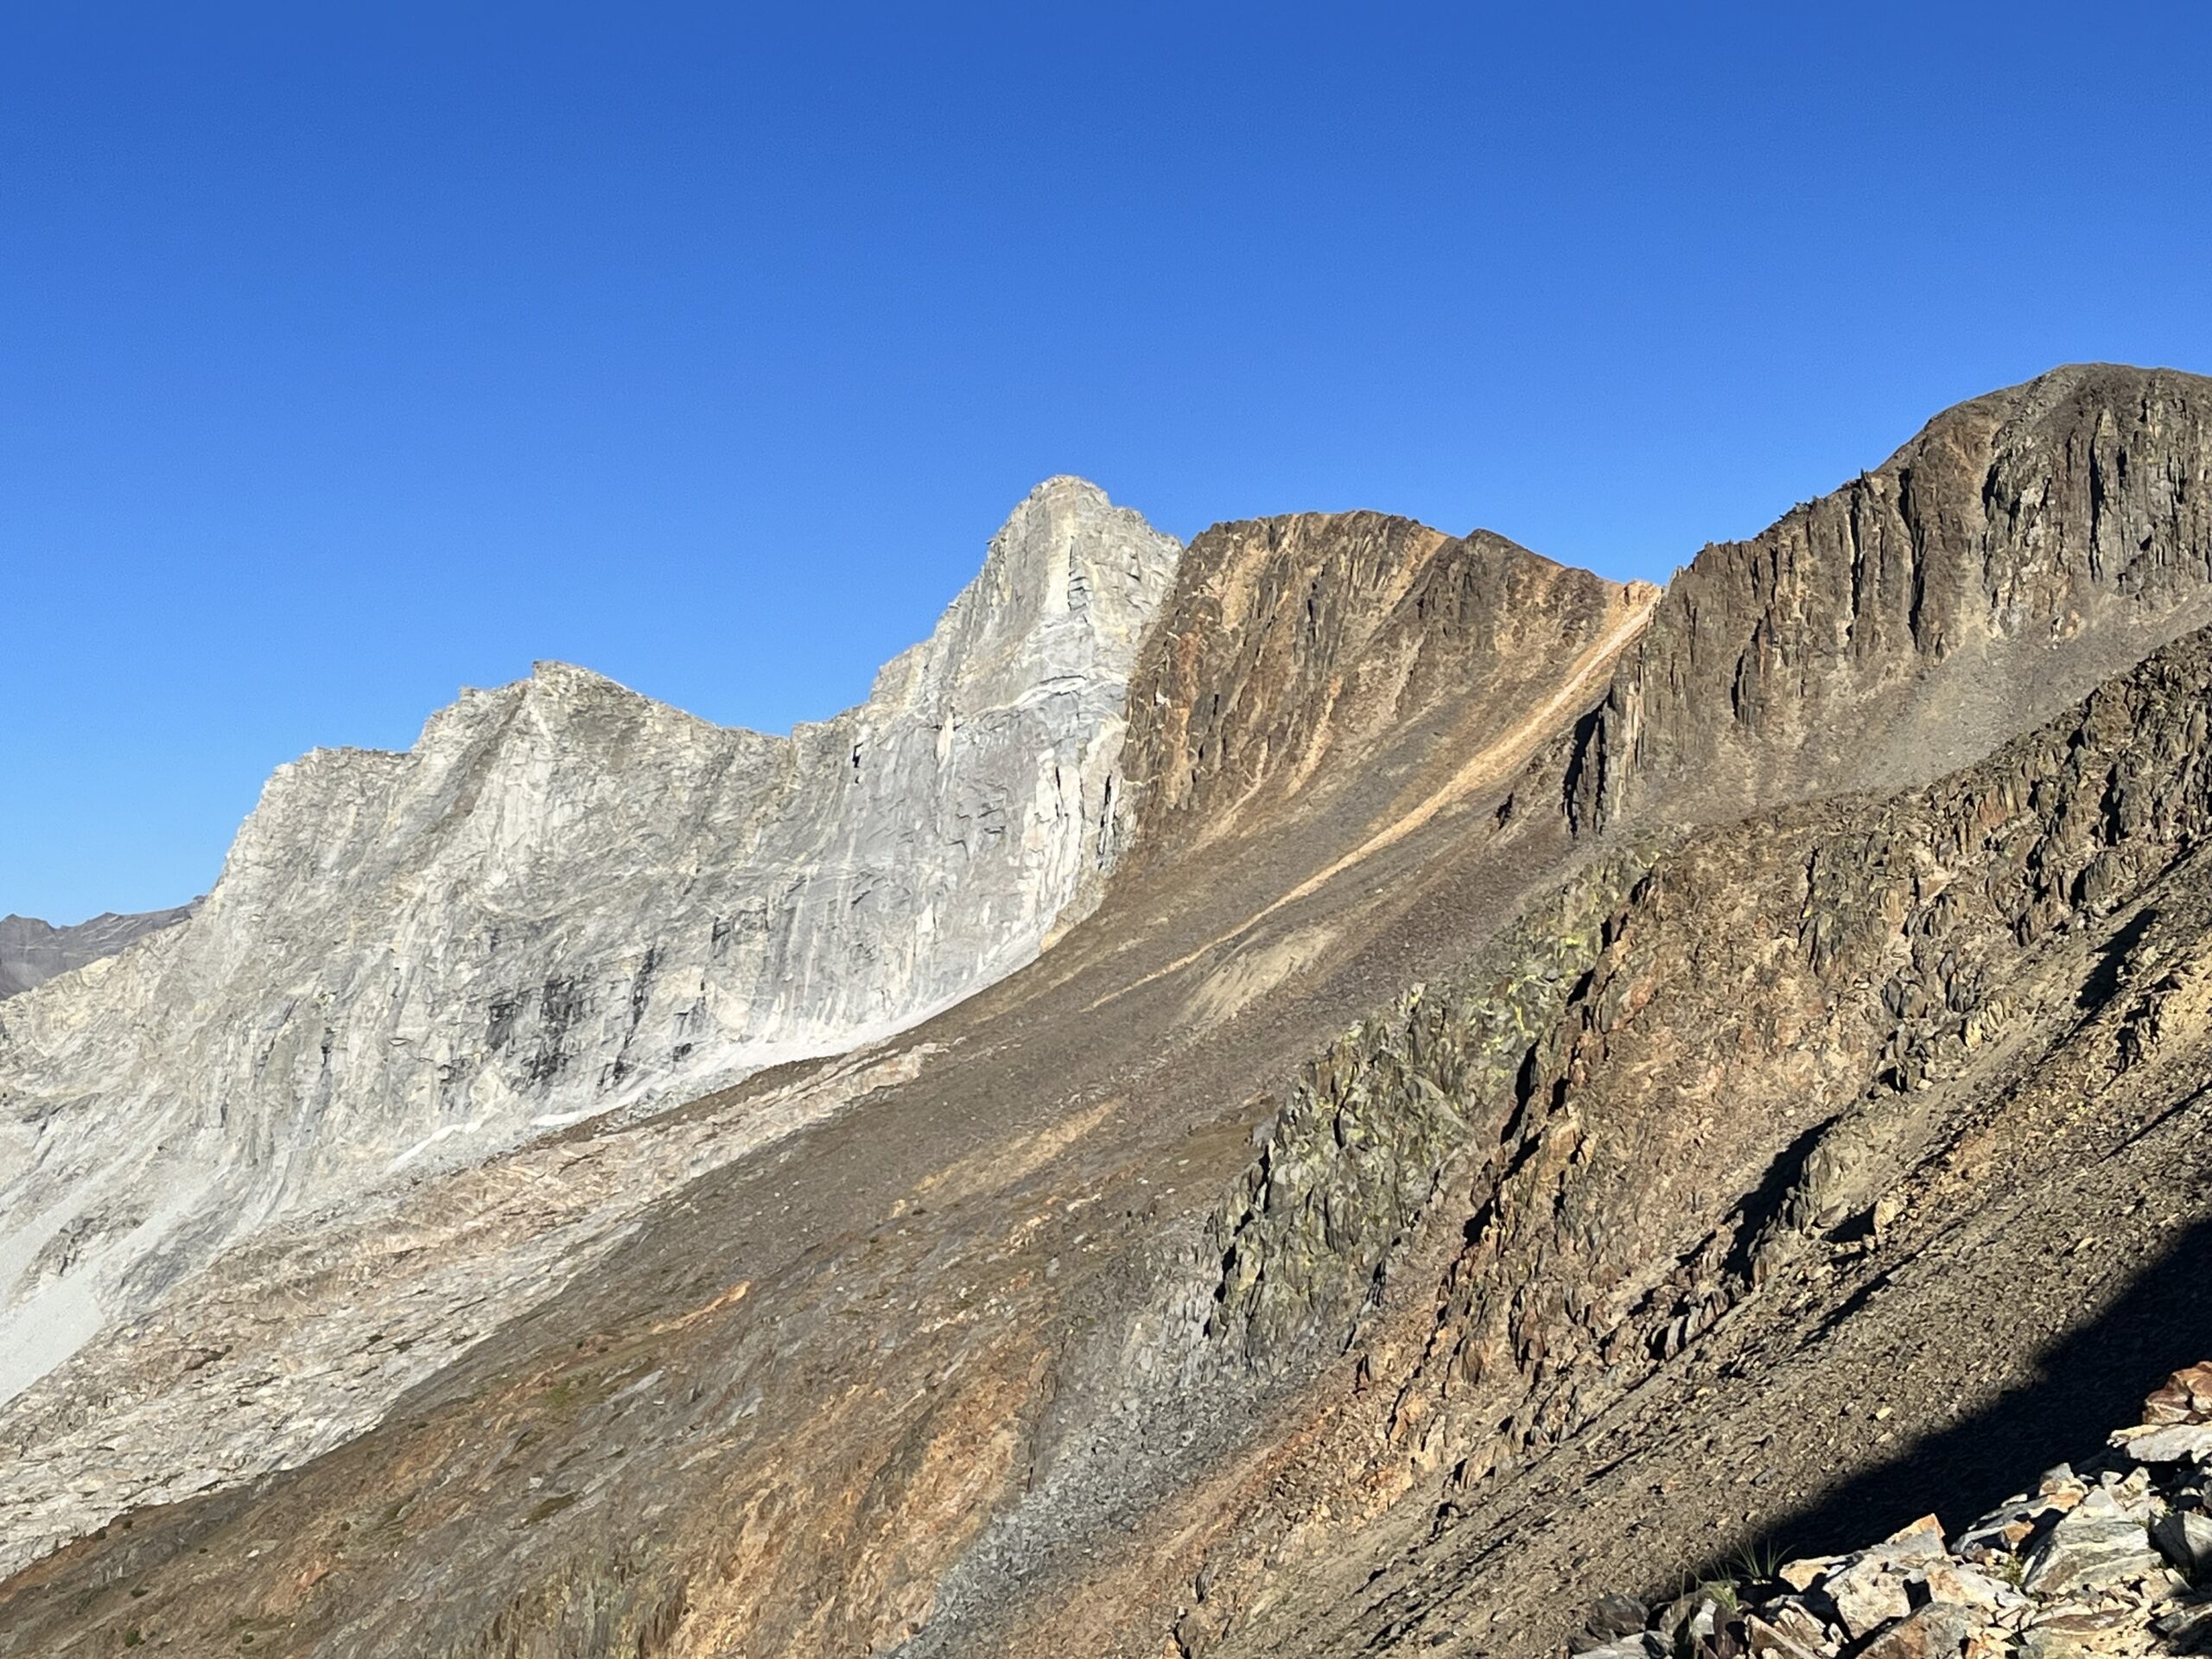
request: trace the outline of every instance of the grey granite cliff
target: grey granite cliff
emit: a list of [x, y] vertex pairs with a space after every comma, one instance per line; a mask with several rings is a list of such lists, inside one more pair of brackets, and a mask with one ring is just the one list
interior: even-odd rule
[[462, 695], [405, 753], [321, 750], [277, 771], [234, 843], [218, 884], [190, 920], [8, 1002], [0, 1017], [0, 1399], [16, 1394], [109, 1324], [152, 1306], [212, 1255], [280, 1213], [353, 1204], [364, 1190], [482, 1157], [588, 1116], [698, 1095], [768, 1064], [847, 1049], [906, 1027], [1018, 968], [1089, 903], [1113, 856], [1125, 687], [1141, 635], [1171, 579], [1180, 547], [1077, 479], [1043, 483], [1014, 512], [930, 639], [887, 665], [865, 704], [784, 739], [710, 725], [578, 668], [542, 664], [526, 682]]

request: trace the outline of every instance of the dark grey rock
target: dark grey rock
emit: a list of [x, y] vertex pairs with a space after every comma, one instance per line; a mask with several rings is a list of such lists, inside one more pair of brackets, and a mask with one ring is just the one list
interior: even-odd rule
[[2212, 1568], [2212, 1517], [2190, 1511], [2171, 1510], [2153, 1524], [2151, 1535], [2154, 1543], [2168, 1560], [2194, 1580]]
[[39, 919], [11, 914], [0, 917], [0, 1000], [12, 996], [94, 961], [115, 955], [143, 936], [186, 919], [196, 906], [194, 903], [161, 911], [125, 914], [108, 912], [73, 926], [56, 927]]

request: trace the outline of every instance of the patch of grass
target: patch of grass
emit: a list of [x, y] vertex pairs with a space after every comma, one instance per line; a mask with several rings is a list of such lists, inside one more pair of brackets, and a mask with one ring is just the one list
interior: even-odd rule
[[1738, 1578], [1746, 1582], [1764, 1583], [1777, 1580], [1783, 1561], [1782, 1552], [1777, 1542], [1770, 1538], [1746, 1542], [1734, 1557], [1732, 1566]]

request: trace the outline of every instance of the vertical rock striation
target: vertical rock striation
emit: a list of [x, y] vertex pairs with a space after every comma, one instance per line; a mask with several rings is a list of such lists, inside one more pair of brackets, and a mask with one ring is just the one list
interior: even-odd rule
[[278, 1211], [503, 1148], [538, 1130], [709, 1087], [769, 1064], [837, 1051], [902, 1028], [1020, 966], [1095, 898], [1116, 849], [1115, 796], [1127, 677], [1180, 549], [1081, 480], [1054, 478], [1019, 506], [930, 639], [887, 665], [865, 704], [783, 739], [712, 726], [575, 667], [541, 664], [526, 682], [462, 695], [405, 753], [321, 750], [276, 773], [197, 914], [79, 974], [9, 1001], [0, 1031], [0, 1398], [22, 1389], [115, 1315], [143, 1306], [214, 1250]]
[[1708, 546], [1670, 585], [1637, 649], [1622, 662], [1602, 712], [1587, 729], [1568, 804], [1586, 826], [1648, 805], [1673, 818], [1722, 819], [1794, 798], [1857, 788], [1910, 786], [1968, 762], [2190, 630], [2212, 620], [2212, 383], [2190, 374], [2092, 364], [2069, 367], [1946, 410], [1880, 467], [1793, 512], [1752, 541]]

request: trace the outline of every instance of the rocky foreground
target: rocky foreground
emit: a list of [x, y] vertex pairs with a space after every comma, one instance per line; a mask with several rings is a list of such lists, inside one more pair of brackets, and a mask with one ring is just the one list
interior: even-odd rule
[[2110, 1446], [2075, 1466], [2063, 1464], [1948, 1539], [1941, 1520], [1933, 1513], [1864, 1549], [1707, 1578], [1661, 1607], [1618, 1593], [1603, 1599], [1567, 1650], [1586, 1659], [2068, 1659], [2212, 1651], [2212, 1363], [2179, 1371], [2145, 1402], [2145, 1423], [2114, 1433]]

